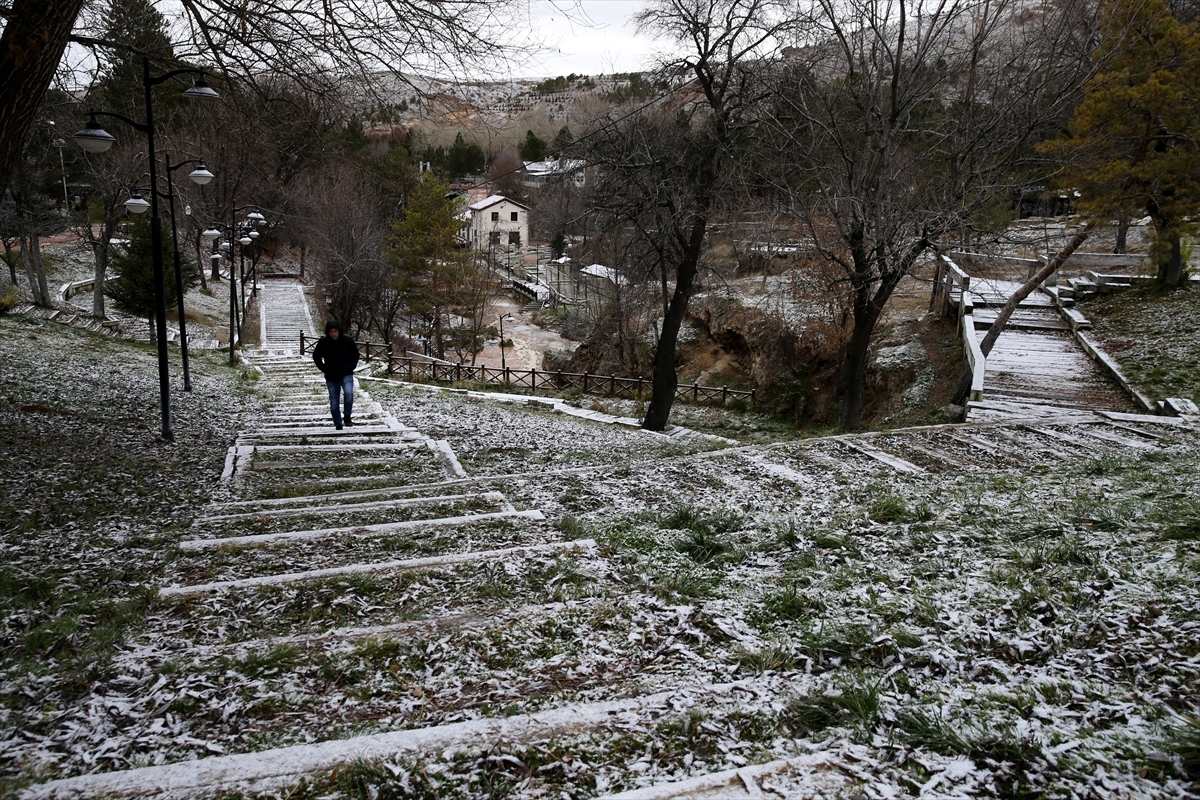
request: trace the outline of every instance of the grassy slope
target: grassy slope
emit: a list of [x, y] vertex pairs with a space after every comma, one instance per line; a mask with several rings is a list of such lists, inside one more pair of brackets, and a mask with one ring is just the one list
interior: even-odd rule
[[[615, 568], [614, 580], [597, 580], [598, 617], [555, 639], [532, 620], [525, 630], [463, 635], [439, 656], [420, 638], [385, 649], [368, 643], [319, 665], [339, 672], [339, 685], [317, 682], [305, 704], [335, 693], [393, 696], [397, 674], [406, 688], [469, 676], [474, 664], [488, 678], [500, 652], [515, 681], [588, 664], [589, 641], [626, 642], [635, 622], [655, 644], [636, 664], [639, 681], [678, 670], [714, 681], [780, 679], [780, 691], [730, 708], [709, 708], [689, 726], [683, 716], [617, 737], [601, 733], [550, 745], [499, 745], [453, 762], [358, 765], [306, 786], [293, 796], [407, 796], [398, 785], [428, 772], [429, 796], [507, 796], [544, 790], [582, 796], [635, 783], [634, 764], [649, 758], [647, 776], [659, 779], [729, 766], [723, 747], [733, 743], [753, 762], [796, 753], [802, 743], [851, 741], [880, 747], [872, 778], [914, 795], [955, 757], [979, 770], [975, 795], [1059, 796], [1107, 771], [1129, 796], [1167, 796], [1161, 782], [1172, 770], [1147, 757], [1185, 714], [1195, 714], [1200, 615], [1194, 589], [1200, 554], [1195, 438], [1171, 436], [1178, 443], [1165, 453], [1071, 464], [910, 475], [886, 472], [815, 479], [804, 487], [773, 478], [732, 454], [590, 478], [548, 475], [510, 488], [514, 500], [544, 509], [570, 536], [595, 536]], [[218, 473], [242, 393], [218, 360], [197, 360], [197, 393], [179, 397], [176, 445], [157, 445], [152, 352], [47, 324], [0, 317], [0, 504], [6, 570], [0, 595], [4, 659], [0, 664], [0, 721], [73, 749], [59, 720], [68, 709], [106, 698], [105, 656], [136, 625], [147, 598], [136, 584], [160, 582], [175, 534]], [[542, 444], [519, 414], [488, 407], [494, 441], [476, 443], [478, 466], [508, 469], [513, 447], [535, 453]], [[452, 398], [400, 400], [379, 389], [377, 399], [440, 435], [451, 435], [471, 406]], [[653, 608], [684, 608], [707, 636], [686, 642], [700, 660], [656, 663], [667, 628], [645, 615]], [[297, 694], [301, 684], [222, 662], [245, 673], [255, 693], [274, 688]], [[584, 763], [581, 771], [516, 769], [494, 752], [511, 753], [527, 766]], [[146, 680], [186, 683], [192, 670], [163, 665]], [[734, 642], [714, 622], [730, 618], [749, 634]], [[191, 725], [203, 721], [206, 707], [173, 710]], [[23, 767], [0, 755], [0, 769], [9, 775]], [[787, 464], [787, 446], [772, 454]], [[228, 622], [228, 606], [213, 624]]]
[[137, 624], [150, 596], [145, 588], [172, 553], [173, 531], [208, 497], [219, 475], [245, 393], [234, 374], [219, 359], [193, 354], [194, 392], [174, 394], [174, 444], [158, 442], [158, 386], [153, 350], [52, 323], [0, 315], [0, 545], [3, 549], [0, 584], [0, 716], [15, 724], [18, 718], [34, 733], [50, 734], [56, 710], [103, 686], [109, 656]]
[[1153, 287], [1139, 288], [1104, 297], [1084, 304], [1080, 309], [1093, 323], [1096, 333], [1103, 341], [1107, 349], [1119, 359], [1122, 368], [1133, 382], [1157, 400], [1169, 397], [1183, 397], [1200, 403], [1200, 286], [1193, 283], [1169, 292]]

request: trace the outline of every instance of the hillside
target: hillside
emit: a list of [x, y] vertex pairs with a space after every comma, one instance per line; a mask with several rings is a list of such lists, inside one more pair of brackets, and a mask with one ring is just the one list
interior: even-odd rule
[[[55, 796], [104, 795], [103, 776], [157, 781], [154, 764], [224, 765], [225, 777], [187, 795], [322, 797], [587, 797], [676, 782], [653, 796], [692, 797], [684, 786], [773, 787], [777, 796], [1183, 796], [1195, 758], [1200, 605], [1192, 589], [1200, 557], [1200, 440], [1192, 427], [1142, 421], [1095, 439], [1096, 422], [1050, 423], [1057, 441], [1016, 426], [945, 427], [720, 449], [708, 439], [676, 439], [509, 403], [364, 378], [356, 442], [409, 441], [387, 462], [325, 448], [318, 428], [284, 450], [256, 452], [241, 483], [220, 481], [226, 446], [279, 442], [281, 419], [321, 405], [306, 362], [258, 356], [264, 377], [198, 358], [196, 392], [178, 398], [177, 442], [155, 444], [152, 353], [144, 347], [16, 317], [0, 317], [5, 553], [2, 774], [5, 794], [55, 778], [98, 774], [57, 788]], [[297, 570], [336, 569], [386, 558], [431, 559], [427, 566], [288, 582]], [[322, 519], [355, 527], [407, 519], [396, 532], [287, 540]], [[276, 536], [269, 547], [235, 543], [241, 535]], [[302, 756], [304, 742], [346, 743]], [[274, 763], [284, 778], [252, 777]], [[243, 765], [235, 754], [271, 752]], [[471, 562], [472, 551], [507, 553]], [[204, 581], [235, 581], [214, 593]]]

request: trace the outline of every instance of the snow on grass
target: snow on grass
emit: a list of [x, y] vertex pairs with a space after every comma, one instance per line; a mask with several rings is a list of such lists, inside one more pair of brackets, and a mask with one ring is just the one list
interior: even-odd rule
[[1121, 368], [1134, 383], [1157, 400], [1172, 397], [1186, 398], [1200, 403], [1200, 286], [1186, 281], [1180, 288], [1167, 292], [1155, 287], [1141, 287], [1094, 299], [1080, 306], [1080, 310], [1093, 322], [1095, 335], [1103, 341], [1105, 349], [1119, 360]]
[[69, 726], [103, 689], [116, 649], [140, 624], [149, 600], [148, 589], [171, 556], [169, 544], [197, 505], [208, 500], [248, 393], [241, 379], [218, 360], [197, 355], [192, 362], [195, 391], [185, 394], [173, 376], [174, 443], [160, 442], [157, 371], [154, 351], [99, 335], [22, 317], [0, 316], [0, 533], [3, 551], [0, 570], [0, 638], [3, 642], [0, 680], [3, 780], [10, 780], [25, 763], [39, 762], [45, 738], [69, 733]]
[[[1195, 716], [1200, 665], [1200, 603], [1193, 588], [1200, 561], [1200, 458], [1195, 431], [1163, 428], [1161, 448], [1137, 453], [1097, 439], [1090, 451], [1064, 444], [1070, 458], [1028, 452], [1038, 435], [1013, 428], [1014, 441], [947, 430], [874, 436], [871, 445], [893, 453], [906, 438], [954, 455], [971, 468], [941, 464], [922, 474], [900, 473], [832, 438], [726, 451], [527, 408], [474, 402], [457, 395], [372, 387], [371, 395], [402, 422], [451, 445], [469, 474], [520, 474], [485, 486], [518, 508], [544, 511], [549, 523], [489, 521], [379, 537], [184, 554], [174, 550], [204, 493], [194, 478], [202, 454], [216, 476], [232, 437], [233, 377], [200, 388], [187, 419], [210, 427], [194, 453], [152, 444], [153, 469], [125, 467], [96, 514], [67, 509], [47, 423], [39, 452], [18, 441], [21, 393], [43, 392], [102, 421], [127, 379], [152, 390], [151, 354], [128, 344], [97, 349], [84, 363], [68, 345], [82, 335], [38, 326], [36, 355], [20, 321], [0, 318], [0, 369], [6, 369], [4, 418], [19, 449], [5, 471], [9, 498], [30, 485], [50, 502], [24, 501], [26, 523], [6, 529], [5, 550], [17, 556], [6, 577], [0, 776], [5, 790], [48, 779], [526, 714], [670, 692], [669, 706], [575, 731], [489, 738], [444, 751], [396, 748], [277, 789], [234, 788], [244, 796], [590, 797], [787, 759], [822, 765], [841, 776], [827, 791], [878, 797], [1047, 796], [1176, 798], [1189, 789], [1168, 749]], [[458, 553], [590, 537], [596, 551], [422, 567], [388, 574], [352, 574], [168, 600], [154, 599], [151, 590], [176, 581], [356, 563], [366, 555]], [[313, 494], [336, 468], [250, 472], [255, 494]], [[134, 437], [97, 433], [96, 452], [132, 458], [140, 452]], [[82, 650], [97, 611], [107, 616], [103, 649]], [[271, 383], [249, 390], [241, 426], [263, 418], [254, 408]], [[68, 613], [58, 609], [79, 584], [93, 605]], [[132, 500], [154, 480], [164, 484], [144, 510]], [[777, 787], [801, 787], [804, 774], [779, 773]], [[436, 454], [422, 447], [413, 463], [438, 465]], [[376, 628], [375, 635], [342, 637], [346, 628]], [[414, 482], [418, 474], [393, 474], [390, 485]], [[101, 589], [119, 606], [96, 609]]]

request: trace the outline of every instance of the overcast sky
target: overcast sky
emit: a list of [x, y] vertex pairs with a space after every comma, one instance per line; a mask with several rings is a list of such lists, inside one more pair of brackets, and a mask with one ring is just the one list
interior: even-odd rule
[[[644, 4], [643, 0], [534, 0], [531, 4], [532, 26], [541, 33], [549, 52], [522, 70], [523, 74], [516, 77], [550, 77], [572, 73], [591, 74], [638, 71], [647, 68], [656, 46], [651, 39], [638, 35], [630, 19]], [[584, 24], [569, 17], [585, 19]]]

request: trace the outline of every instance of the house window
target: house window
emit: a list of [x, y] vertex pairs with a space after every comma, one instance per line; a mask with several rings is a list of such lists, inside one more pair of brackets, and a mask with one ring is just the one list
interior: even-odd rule
[[500, 217], [499, 212], [491, 212], [491, 221], [496, 222], [498, 222]]
[[518, 222], [519, 212], [511, 212], [511, 221], [514, 222]]
[[499, 245], [501, 242], [501, 236], [500, 232], [495, 231], [490, 233], [489, 238], [489, 243], [492, 245]]
[[514, 245], [519, 246], [521, 243], [521, 237], [519, 231], [513, 231], [508, 233], [508, 245]]

